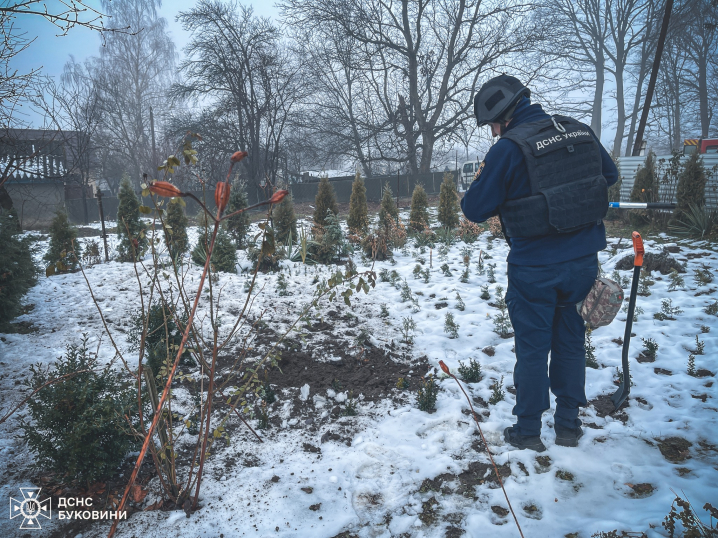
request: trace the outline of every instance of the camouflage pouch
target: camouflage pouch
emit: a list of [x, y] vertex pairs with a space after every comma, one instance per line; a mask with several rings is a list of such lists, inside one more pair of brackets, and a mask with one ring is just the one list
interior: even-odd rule
[[598, 277], [585, 299], [576, 305], [577, 310], [586, 323], [586, 326], [592, 330], [610, 324], [616, 316], [623, 303], [624, 297], [623, 291], [619, 284], [607, 278]]

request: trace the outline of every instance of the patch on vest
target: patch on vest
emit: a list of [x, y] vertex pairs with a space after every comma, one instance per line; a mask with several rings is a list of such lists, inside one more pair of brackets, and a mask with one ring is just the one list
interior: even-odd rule
[[485, 163], [483, 160], [479, 165], [478, 169], [473, 179], [473, 181], [479, 180], [478, 179], [484, 168], [485, 164]]
[[573, 144], [588, 143], [593, 143], [593, 138], [590, 132], [580, 127], [576, 128], [570, 125], [564, 134], [554, 131], [550, 134], [544, 133], [528, 138], [527, 140], [532, 149], [534, 155], [538, 157], [552, 151], [569, 146]]

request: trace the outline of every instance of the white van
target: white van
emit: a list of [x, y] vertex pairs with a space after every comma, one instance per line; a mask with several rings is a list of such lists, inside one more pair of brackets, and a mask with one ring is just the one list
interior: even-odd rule
[[476, 173], [479, 169], [481, 163], [478, 159], [475, 161], [470, 161], [466, 162], [462, 165], [461, 172], [461, 176], [460, 180], [461, 182], [460, 189], [463, 191], [467, 190], [473, 180]]

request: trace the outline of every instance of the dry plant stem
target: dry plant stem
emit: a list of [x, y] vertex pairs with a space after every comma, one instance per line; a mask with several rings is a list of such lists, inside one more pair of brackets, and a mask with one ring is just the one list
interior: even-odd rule
[[92, 300], [97, 309], [106, 333], [107, 333], [118, 357], [119, 357], [127, 371], [132, 375], [130, 367], [122, 354], [118, 346], [114, 340], [101, 310], [98, 302], [94, 294], [90, 283], [81, 264], [78, 259], [78, 265], [88, 288]]
[[36, 389], [29, 395], [18, 404], [9, 412], [5, 416], [0, 419], [0, 424], [3, 423], [38, 392], [44, 388], [58, 382], [74, 376], [80, 373], [89, 372], [100, 371], [96, 370], [85, 369], [69, 373], [57, 378], [51, 380]]
[[[215, 224], [209, 248], [197, 292], [178, 351], [171, 370], [168, 374], [168, 378], [157, 408], [131, 476], [126, 487], [121, 501], [116, 510], [118, 514], [122, 511], [126, 503], [132, 486], [136, 479], [143, 460], [148, 449], [149, 443], [160, 418], [162, 409], [170, 391], [171, 384], [188, 338], [193, 319], [198, 305], [206, 276], [209, 268], [211, 256], [219, 226], [219, 221], [215, 219]], [[114, 537], [119, 520], [115, 519], [107, 537], [109, 538]]]
[[[212, 326], [213, 332], [212, 361], [210, 369], [209, 382], [207, 394], [207, 401], [205, 411], [206, 417], [205, 433], [202, 440], [202, 448], [200, 454], [199, 468], [197, 473], [195, 493], [191, 509], [195, 510], [198, 502], [204, 463], [206, 458], [207, 442], [210, 434], [211, 420], [212, 402], [214, 398], [214, 379], [216, 370], [217, 354], [217, 328], [214, 317], [214, 310], [212, 302], [213, 290], [212, 278], [209, 279], [210, 295], [210, 321]], [[218, 227], [220, 214], [218, 213], [215, 227]]]
[[470, 399], [466, 393], [458, 379], [454, 375], [449, 372], [447, 372], [457, 383], [459, 387], [465, 396], [470, 406], [472, 412], [472, 416], [476, 424], [493, 467], [498, 481], [501, 487], [508, 505], [517, 527], [521, 537], [524, 538], [524, 536], [505, 489], [499, 472], [494, 461], [490, 450], [478, 421], [472, 404]]

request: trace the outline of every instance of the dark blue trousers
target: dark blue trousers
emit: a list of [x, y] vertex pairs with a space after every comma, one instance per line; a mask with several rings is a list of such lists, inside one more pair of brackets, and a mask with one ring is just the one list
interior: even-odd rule
[[508, 265], [508, 285], [506, 300], [515, 335], [515, 352], [517, 360], [514, 370], [514, 383], [517, 393], [513, 414], [518, 417], [517, 424], [522, 435], [539, 435], [541, 430], [541, 414], [550, 407], [549, 388], [556, 398], [555, 425], [566, 428], [576, 428], [582, 423], [578, 418], [578, 408], [587, 404], [585, 393], [585, 326], [574, 305], [586, 297], [597, 276], [598, 270], [597, 254], [591, 255], [560, 263], [538, 266]]

